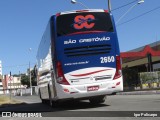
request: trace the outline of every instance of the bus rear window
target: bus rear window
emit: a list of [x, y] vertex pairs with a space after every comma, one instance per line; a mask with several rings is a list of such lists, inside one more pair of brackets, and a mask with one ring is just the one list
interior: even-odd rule
[[83, 13], [78, 13], [66, 14], [58, 16], [56, 21], [57, 31], [57, 36], [61, 36], [75, 34], [82, 33], [105, 32], [113, 32], [113, 27], [109, 13], [103, 12], [85, 12]]

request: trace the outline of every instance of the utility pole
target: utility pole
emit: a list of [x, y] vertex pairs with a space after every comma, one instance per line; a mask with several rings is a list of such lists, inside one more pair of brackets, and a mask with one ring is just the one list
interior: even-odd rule
[[31, 90], [30, 91], [32, 96], [32, 84], [31, 77], [31, 73], [30, 62], [29, 63], [29, 76], [30, 84], [30, 88]]
[[19, 70], [20, 83], [20, 88], [19, 86], [20, 90], [20, 96], [22, 96], [22, 89], [21, 85], [22, 87], [21, 78], [21, 74]]
[[110, 14], [111, 11], [111, 0], [108, 0], [108, 10]]
[[10, 72], [10, 79], [9, 77], [10, 83], [10, 101], [11, 99], [11, 78], [12, 80], [11, 75], [11, 70]]
[[[30, 93], [32, 96], [32, 87], [31, 74], [31, 70], [30, 63], [30, 59], [29, 61], [29, 74], [30, 86]], [[32, 48], [29, 48], [30, 53], [32, 50]]]

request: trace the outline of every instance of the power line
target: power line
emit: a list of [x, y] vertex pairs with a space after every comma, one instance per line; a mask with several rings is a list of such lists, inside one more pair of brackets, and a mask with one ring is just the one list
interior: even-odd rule
[[122, 8], [129, 5], [134, 3], [138, 1], [136, 0], [135, 0], [131, 2], [121, 6], [110, 11], [114, 11]]
[[160, 5], [159, 7], [153, 9], [140, 15], [133, 18], [122, 23], [116, 25], [119, 26], [125, 24], [139, 18], [140, 17], [141, 17], [154, 11], [160, 9]]

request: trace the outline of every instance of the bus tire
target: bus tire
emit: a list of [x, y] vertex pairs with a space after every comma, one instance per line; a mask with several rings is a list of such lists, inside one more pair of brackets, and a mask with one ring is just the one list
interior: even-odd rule
[[43, 99], [41, 99], [42, 103], [43, 104], [47, 104], [47, 100]]
[[99, 97], [94, 97], [89, 99], [90, 103], [93, 104], [97, 104], [104, 103], [106, 99], [106, 96], [97, 96]]

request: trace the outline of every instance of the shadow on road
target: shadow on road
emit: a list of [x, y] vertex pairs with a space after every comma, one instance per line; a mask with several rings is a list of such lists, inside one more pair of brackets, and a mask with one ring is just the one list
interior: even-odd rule
[[56, 109], [57, 109], [61, 110], [59, 109], [64, 110], [78, 110], [83, 109], [98, 108], [108, 106], [110, 105], [102, 104], [98, 104], [94, 105], [89, 102], [85, 101], [66, 101], [68, 102], [64, 102], [60, 104], [57, 106], [56, 105]]
[[38, 103], [27, 104], [25, 103], [11, 105], [13, 104], [11, 104], [0, 106], [0, 112], [9, 112], [7, 111], [16, 112], [57, 112], [71, 110], [77, 110], [84, 109], [97, 108], [97, 109], [101, 107], [110, 106], [105, 104], [101, 104], [93, 105], [89, 103], [91, 102], [81, 101], [66, 101], [68, 102], [64, 102], [60, 104], [57, 105], [59, 106], [50, 107], [50, 106], [46, 104]]

